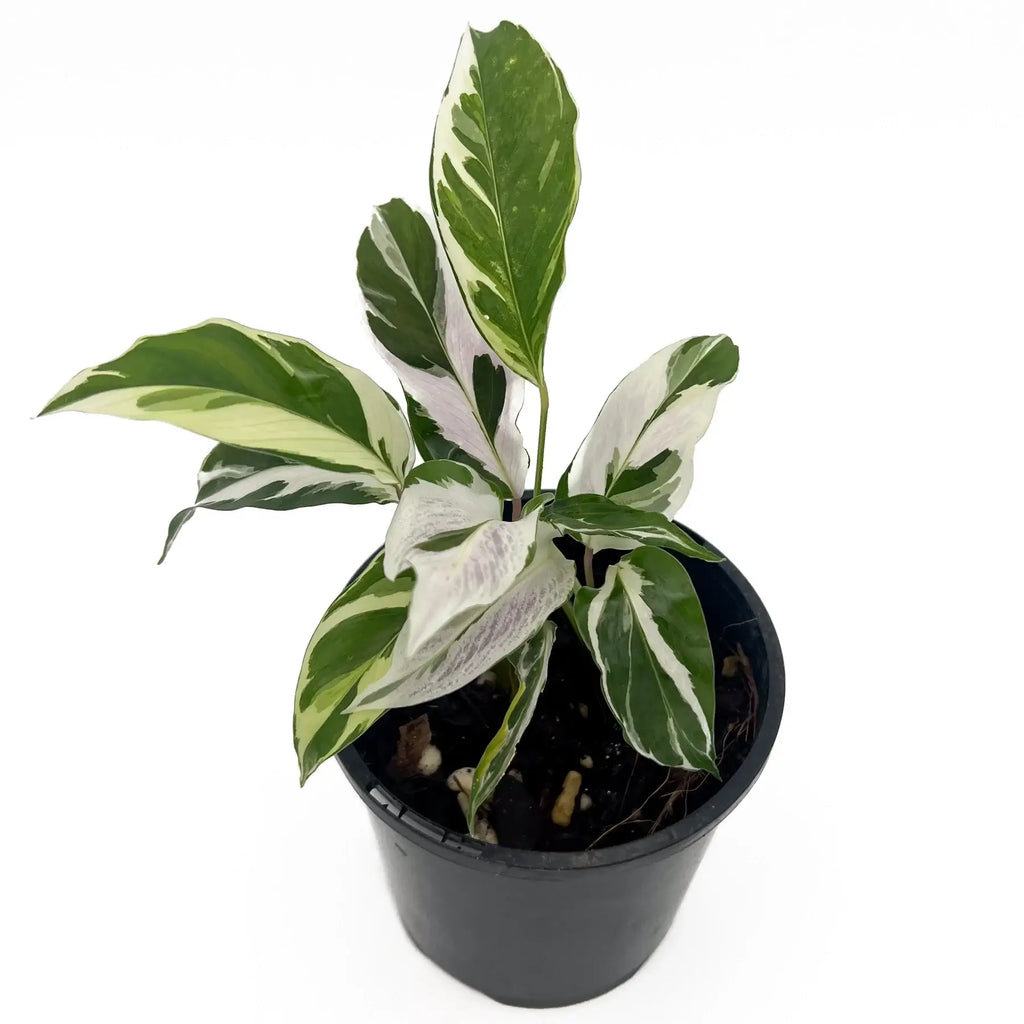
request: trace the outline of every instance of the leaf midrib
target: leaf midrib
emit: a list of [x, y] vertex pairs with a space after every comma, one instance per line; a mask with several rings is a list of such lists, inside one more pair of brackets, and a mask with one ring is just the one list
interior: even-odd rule
[[[476, 65], [480, 83], [479, 95], [483, 114], [485, 144], [488, 160], [488, 169], [491, 180], [496, 219], [503, 252], [509, 287], [521, 333], [520, 341], [533, 364], [533, 354], [530, 343], [525, 334], [525, 325], [521, 310], [509, 256], [504, 224], [493, 161], [493, 153], [490, 139], [487, 103], [484, 94], [484, 78], [481, 68], [481, 63], [478, 56]], [[539, 379], [542, 376], [535, 365], [530, 366]]]

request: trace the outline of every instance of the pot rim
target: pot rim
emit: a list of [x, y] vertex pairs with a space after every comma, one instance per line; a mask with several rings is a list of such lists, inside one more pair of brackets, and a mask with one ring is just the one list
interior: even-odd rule
[[[713, 798], [669, 827], [642, 838], [595, 850], [571, 851], [526, 850], [482, 843], [462, 833], [453, 833], [410, 808], [371, 771], [352, 744], [335, 756], [344, 772], [372, 813], [405, 839], [441, 857], [468, 867], [506, 874], [533, 874], [538, 871], [559, 872], [596, 868], [623, 867], [639, 860], [660, 859], [707, 836], [736, 806], [760, 775], [776, 738], [784, 705], [784, 660], [776, 631], [760, 597], [732, 562], [723, 556], [723, 561], [714, 563], [737, 589], [751, 609], [765, 645], [768, 680], [761, 725], [746, 758]], [[692, 530], [686, 531], [718, 554], [722, 553]]]

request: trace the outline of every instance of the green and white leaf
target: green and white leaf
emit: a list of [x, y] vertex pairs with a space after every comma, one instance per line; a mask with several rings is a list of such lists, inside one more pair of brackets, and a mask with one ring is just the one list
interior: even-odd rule
[[523, 507], [523, 514], [527, 514], [539, 508], [542, 508], [552, 502], [555, 498], [555, 494], [551, 492], [542, 492], [535, 495], [527, 501]]
[[574, 139], [577, 111], [560, 72], [546, 52], [524, 29], [505, 21], [489, 33], [468, 29], [462, 40], [437, 119], [431, 162], [432, 199], [442, 241], [472, 316], [487, 342], [507, 365], [535, 384], [542, 381], [543, 352], [553, 301], [564, 277], [564, 239], [577, 202], [580, 174]]
[[600, 669], [603, 692], [629, 743], [640, 753], [664, 765], [717, 773], [714, 745], [715, 681], [713, 656], [702, 608], [687, 572], [673, 555], [654, 547], [640, 547], [609, 569], [601, 589], [581, 588], [575, 600], [575, 617]]
[[383, 484], [372, 474], [328, 470], [281, 456], [222, 444], [216, 446], [205, 459], [198, 474], [198, 492], [194, 503], [172, 517], [160, 563], [165, 559], [180, 530], [199, 507], [217, 510], [235, 510], [243, 508], [286, 510], [332, 503], [355, 504], [394, 501], [393, 488]]
[[166, 335], [143, 337], [120, 357], [77, 375], [44, 407], [43, 414], [63, 410], [104, 413], [142, 420], [161, 420], [233, 446], [272, 452], [327, 469], [373, 477], [390, 500], [397, 500], [413, 452], [409, 427], [394, 401], [363, 372], [338, 362], [300, 339], [253, 330], [227, 320], [210, 320], [194, 327]]
[[306, 650], [296, 690], [294, 714], [294, 740], [300, 768], [300, 780], [303, 784], [317, 767], [363, 733], [378, 718], [382, 711], [352, 710], [351, 706], [359, 694], [384, 677], [390, 664], [395, 643], [405, 622], [413, 584], [410, 575], [391, 581], [383, 574], [383, 553], [379, 554], [330, 606], [313, 635]]
[[556, 631], [555, 623], [548, 619], [534, 636], [508, 658], [518, 683], [500, 728], [485, 749], [474, 772], [466, 817], [471, 834], [478, 810], [491, 796], [512, 762], [517, 745], [532, 717], [547, 677], [548, 665]]
[[405, 391], [413, 434], [423, 459], [450, 459], [463, 462], [494, 480], [505, 498], [522, 494], [529, 461], [516, 421], [523, 403], [525, 382], [501, 363], [479, 333], [451, 276], [446, 260], [440, 259], [433, 232], [424, 217], [398, 198], [377, 208], [369, 227], [363, 232], [357, 251], [358, 277], [368, 309], [367, 319], [384, 357], [397, 374]]
[[696, 541], [677, 525], [662, 514], [622, 505], [609, 498], [595, 494], [583, 494], [557, 499], [542, 509], [541, 517], [561, 532], [587, 544], [595, 550], [608, 548], [626, 550], [643, 545], [650, 545], [678, 551], [688, 556], [707, 561], [720, 561], [721, 557]]
[[480, 474], [463, 464], [448, 460], [434, 460], [415, 467], [407, 476], [404, 490], [386, 534], [384, 569], [387, 576], [393, 578], [411, 566], [410, 556], [418, 546], [438, 536], [472, 528], [490, 520], [501, 519], [502, 501]]
[[622, 504], [673, 516], [685, 499], [692, 485], [694, 448], [710, 424], [720, 389], [734, 378], [738, 368], [738, 349], [726, 335], [694, 337], [662, 349], [623, 379], [610, 395], [559, 486], [559, 494], [603, 494]]
[[551, 613], [561, 605], [571, 591], [575, 577], [574, 565], [564, 558], [553, 543], [555, 530], [540, 523], [535, 554], [509, 589], [488, 607], [472, 610], [432, 635], [414, 651], [410, 650], [407, 628], [398, 638], [391, 666], [384, 677], [360, 694], [355, 706], [361, 709], [377, 709], [412, 705], [437, 698], [460, 688], [515, 650], [535, 633]]
[[513, 522], [501, 521], [502, 503], [479, 474], [460, 463], [437, 461], [425, 463], [411, 473], [385, 540], [385, 571], [390, 577], [410, 567], [415, 571], [416, 581], [409, 611], [406, 641], [412, 655], [429, 637], [469, 611], [492, 603], [509, 589], [533, 553], [537, 538], [538, 511]]
[[412, 654], [431, 636], [469, 611], [489, 605], [506, 592], [526, 565], [536, 546], [539, 511], [513, 522], [492, 520], [471, 528], [435, 538], [415, 548], [408, 558], [416, 577], [408, 619], [408, 647]]

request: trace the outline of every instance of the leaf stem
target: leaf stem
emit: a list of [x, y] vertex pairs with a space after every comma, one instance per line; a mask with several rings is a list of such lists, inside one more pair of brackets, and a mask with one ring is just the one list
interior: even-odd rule
[[511, 521], [517, 521], [520, 519], [522, 510], [522, 499], [520, 495], [513, 494], [511, 508]]
[[541, 375], [539, 384], [540, 404], [540, 419], [536, 458], [536, 465], [534, 489], [534, 496], [539, 495], [542, 489], [542, 479], [545, 445], [549, 405], [549, 395], [545, 380]]
[[586, 647], [586, 641], [581, 632], [579, 624], [576, 619], [574, 606], [567, 597], [565, 602], [561, 606], [564, 613], [568, 619], [573, 629], [581, 643]]
[[589, 546], [585, 546], [583, 561], [583, 568], [586, 587], [592, 588], [595, 586], [593, 565], [594, 555], [594, 550]]

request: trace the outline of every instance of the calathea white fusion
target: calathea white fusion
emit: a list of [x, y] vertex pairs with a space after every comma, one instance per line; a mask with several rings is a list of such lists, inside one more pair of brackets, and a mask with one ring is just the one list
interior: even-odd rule
[[[615, 387], [553, 494], [540, 491], [548, 405], [544, 358], [551, 308], [565, 271], [564, 243], [579, 191], [575, 106], [556, 65], [524, 29], [506, 22], [490, 32], [467, 31], [436, 123], [430, 165], [430, 199], [435, 225], [400, 199], [378, 206], [357, 247], [357, 274], [375, 343], [402, 383], [408, 415], [369, 377], [299, 340], [216, 319], [173, 334], [144, 337], [120, 357], [75, 376], [42, 411], [75, 410], [170, 422], [218, 442], [200, 469], [197, 499], [171, 521], [164, 554], [195, 509], [292, 508], [329, 503], [398, 503], [383, 547], [329, 607], [307, 647], [295, 695], [294, 730], [301, 780], [370, 727], [385, 710], [438, 699], [498, 666], [513, 683], [508, 711], [497, 735], [483, 748], [468, 800], [468, 829], [510, 765], [543, 691], [560, 608], [577, 638], [578, 656], [596, 661], [607, 703], [636, 751], [663, 764], [715, 773], [713, 658], [703, 614], [685, 560], [718, 558], [670, 520], [691, 488], [694, 448], [708, 427], [719, 393], [737, 372], [738, 350], [723, 334], [692, 337], [661, 349]], [[528, 457], [516, 421], [528, 382], [539, 389], [541, 409], [533, 496], [524, 504]], [[599, 585], [592, 577], [592, 551], [622, 551]]]
[[410, 473], [385, 540], [384, 571], [392, 579], [405, 569], [413, 569], [416, 580], [405, 638], [409, 655], [415, 654], [425, 643], [467, 612], [490, 605], [506, 593], [530, 560], [536, 561], [539, 509], [514, 522], [502, 522], [503, 503], [474, 470], [458, 463], [439, 460], [423, 464]]
[[503, 496], [512, 498], [522, 493], [529, 461], [516, 421], [524, 399], [524, 380], [504, 366], [484, 341], [459, 294], [443, 254], [438, 251], [427, 220], [398, 198], [379, 207], [359, 242], [357, 253], [358, 278], [367, 304], [367, 319], [385, 359], [398, 375], [406, 394], [409, 414], [420, 452], [425, 459], [459, 459], [489, 477]]

